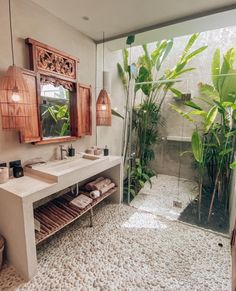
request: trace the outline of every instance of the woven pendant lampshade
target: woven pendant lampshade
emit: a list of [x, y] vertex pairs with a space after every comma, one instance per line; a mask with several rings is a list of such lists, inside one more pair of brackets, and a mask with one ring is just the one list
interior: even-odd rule
[[111, 106], [111, 102], [108, 94], [105, 88], [105, 75], [107, 80], [108, 75], [107, 72], [104, 72], [104, 32], [103, 34], [103, 50], [102, 48], [103, 56], [103, 87], [98, 96], [96, 104], [96, 125], [99, 126], [111, 126], [112, 115]]
[[111, 126], [111, 104], [110, 99], [106, 90], [104, 89], [102, 89], [99, 94], [96, 104], [96, 125], [99, 126]]
[[2, 129], [18, 129], [24, 127], [25, 123], [25, 119], [26, 119], [30, 116], [30, 112], [29, 95], [28, 87], [24, 79], [22, 72], [20, 68], [14, 65], [8, 67], [6, 74], [0, 79], [0, 105], [2, 120]]
[[0, 108], [2, 119], [2, 129], [18, 129], [24, 127], [26, 119], [30, 116], [29, 99], [29, 92], [27, 84], [24, 79], [21, 69], [14, 64], [14, 55], [13, 34], [12, 30], [11, 9], [11, 0], [9, 0], [9, 17], [10, 29], [11, 45], [12, 61], [13, 65], [9, 66], [9, 67], [6, 73], [0, 80]]

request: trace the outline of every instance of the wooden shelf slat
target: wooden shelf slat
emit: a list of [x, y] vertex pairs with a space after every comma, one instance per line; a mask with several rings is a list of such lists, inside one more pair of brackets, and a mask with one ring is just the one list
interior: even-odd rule
[[[96, 199], [84, 209], [82, 210], [74, 206], [69, 204], [69, 198], [68, 200], [69, 193], [65, 194], [66, 198], [63, 197], [64, 195], [55, 199], [36, 209], [34, 214], [36, 219], [40, 221], [42, 229], [41, 228], [40, 232], [36, 231], [35, 234], [36, 241], [36, 245], [44, 241], [59, 231], [76, 220], [95, 206], [103, 200], [118, 190], [116, 186]], [[75, 197], [71, 196], [71, 200]]]

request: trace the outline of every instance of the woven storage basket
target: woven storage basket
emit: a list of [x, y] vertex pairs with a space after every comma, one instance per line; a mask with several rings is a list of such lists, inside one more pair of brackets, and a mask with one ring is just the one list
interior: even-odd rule
[[4, 245], [4, 239], [0, 234], [0, 271], [2, 266], [3, 261], [3, 257]]

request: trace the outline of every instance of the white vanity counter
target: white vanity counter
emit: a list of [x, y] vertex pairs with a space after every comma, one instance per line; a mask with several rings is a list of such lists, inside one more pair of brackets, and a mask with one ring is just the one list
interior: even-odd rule
[[121, 157], [113, 156], [109, 156], [94, 160], [86, 160], [78, 158], [69, 158], [66, 160], [49, 162], [44, 165], [35, 166], [31, 169], [27, 169], [23, 178], [11, 179], [5, 183], [0, 185], [0, 232], [6, 239], [7, 258], [16, 268], [19, 272], [27, 280], [33, 277], [36, 272], [37, 266], [33, 211], [34, 203], [75, 184], [85, 181], [100, 174], [111, 178], [118, 187], [117, 191], [109, 197], [112, 203], [120, 203], [122, 198], [122, 192], [123, 174], [122, 161]]

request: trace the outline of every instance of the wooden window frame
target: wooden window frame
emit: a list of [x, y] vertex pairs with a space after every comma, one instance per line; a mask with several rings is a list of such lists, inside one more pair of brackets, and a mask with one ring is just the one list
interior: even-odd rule
[[[25, 41], [29, 48], [30, 64], [30, 68], [37, 76], [37, 100], [38, 124], [40, 136], [39, 139], [24, 141], [21, 137], [21, 142], [31, 142], [38, 145], [45, 144], [74, 141], [83, 136], [92, 134], [92, 93], [91, 86], [78, 84], [78, 67], [79, 59], [61, 51], [32, 39], [28, 37]], [[42, 126], [40, 109], [41, 101], [40, 95], [41, 93], [41, 77], [46, 77], [61, 81], [62, 82], [69, 82], [73, 84], [74, 89], [72, 92], [70, 103], [71, 136], [48, 138], [43, 138], [42, 131]], [[81, 127], [82, 127], [81, 122], [82, 111], [81, 110], [82, 98], [79, 93], [80, 87], [81, 86], [88, 89], [88, 91], [90, 103], [88, 112], [89, 114], [89, 130], [82, 132]]]

